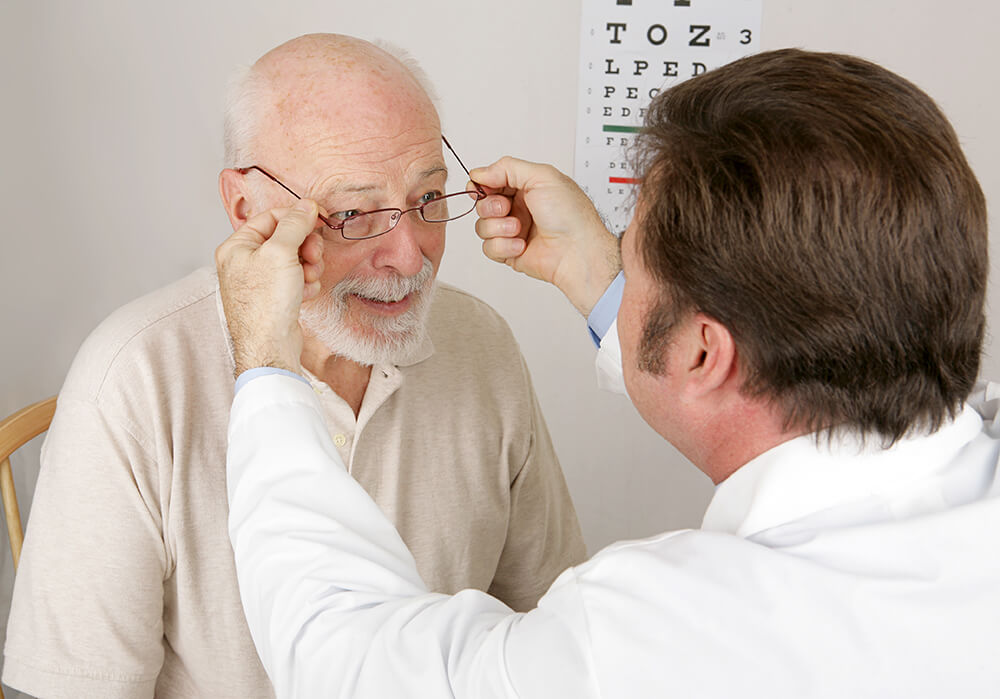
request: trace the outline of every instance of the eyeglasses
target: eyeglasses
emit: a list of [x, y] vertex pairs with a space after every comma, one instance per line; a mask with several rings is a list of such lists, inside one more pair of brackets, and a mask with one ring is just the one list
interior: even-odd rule
[[[460, 218], [470, 213], [475, 207], [476, 203], [487, 196], [484, 190], [476, 183], [476, 189], [442, 195], [409, 209], [387, 208], [364, 212], [359, 211], [335, 220], [319, 215], [320, 220], [328, 227], [341, 233], [342, 237], [348, 240], [360, 240], [372, 238], [388, 233], [398, 224], [404, 214], [414, 211], [418, 211], [423, 221], [430, 223], [442, 223]], [[234, 169], [244, 175], [252, 170], [256, 170], [277, 184], [298, 199], [302, 197], [262, 167], [255, 165]], [[442, 140], [470, 178], [469, 171], [443, 135]]]

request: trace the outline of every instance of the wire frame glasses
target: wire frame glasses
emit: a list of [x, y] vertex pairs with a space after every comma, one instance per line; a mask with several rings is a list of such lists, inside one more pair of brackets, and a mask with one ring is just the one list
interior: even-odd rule
[[[418, 212], [422, 220], [429, 223], [442, 223], [460, 218], [470, 213], [475, 207], [476, 203], [487, 196], [484, 190], [476, 183], [476, 189], [446, 194], [409, 209], [386, 208], [352, 214], [342, 219], [333, 219], [320, 215], [320, 220], [328, 227], [339, 232], [346, 240], [360, 240], [372, 238], [388, 233], [398, 224], [403, 215], [414, 211]], [[297, 199], [303, 198], [265, 169], [256, 165], [234, 169], [243, 175], [255, 169], [280, 186]], [[469, 171], [443, 135], [442, 140], [470, 178]]]

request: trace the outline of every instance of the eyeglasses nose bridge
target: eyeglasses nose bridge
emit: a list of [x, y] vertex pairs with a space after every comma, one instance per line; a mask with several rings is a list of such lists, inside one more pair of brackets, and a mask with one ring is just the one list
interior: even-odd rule
[[391, 211], [390, 216], [391, 227], [388, 232], [394, 229], [398, 224], [404, 215], [412, 212], [416, 212], [418, 221], [426, 221], [423, 215], [423, 206], [417, 206], [404, 210], [396, 209]]

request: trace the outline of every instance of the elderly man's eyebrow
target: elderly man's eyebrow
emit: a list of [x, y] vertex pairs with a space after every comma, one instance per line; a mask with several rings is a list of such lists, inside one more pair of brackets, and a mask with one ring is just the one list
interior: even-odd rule
[[437, 165], [422, 172], [419, 176], [420, 179], [426, 179], [435, 175], [439, 173], [443, 173], [447, 176], [448, 170], [444, 165]]
[[[324, 192], [320, 193], [323, 196], [332, 196], [343, 193], [360, 193], [376, 191], [382, 188], [382, 185], [372, 183], [344, 182], [336, 183], [326, 188]], [[422, 181], [440, 173], [447, 175], [448, 169], [443, 165], [437, 165], [423, 171], [418, 174], [418, 179]]]
[[378, 185], [372, 184], [346, 183], [331, 186], [327, 191], [328, 194], [336, 194], [344, 192], [354, 193], [374, 191], [380, 188]]

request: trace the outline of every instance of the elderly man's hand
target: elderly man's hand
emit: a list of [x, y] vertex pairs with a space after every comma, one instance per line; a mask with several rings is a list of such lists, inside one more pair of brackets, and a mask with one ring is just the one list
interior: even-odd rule
[[223, 306], [233, 344], [236, 375], [255, 367], [268, 366], [301, 373], [302, 337], [298, 322], [301, 302], [318, 294], [323, 266], [323, 240], [315, 230], [319, 224], [317, 204], [305, 199], [291, 209], [276, 209], [261, 213], [250, 219], [216, 249], [216, 261]]
[[484, 241], [483, 250], [488, 258], [507, 264], [516, 270], [556, 285], [582, 314], [587, 315], [621, 269], [618, 241], [605, 227], [591, 201], [573, 180], [552, 166], [506, 157], [487, 167], [474, 169], [470, 174], [474, 182], [485, 186], [491, 194], [476, 205], [480, 217], [475, 230]]

